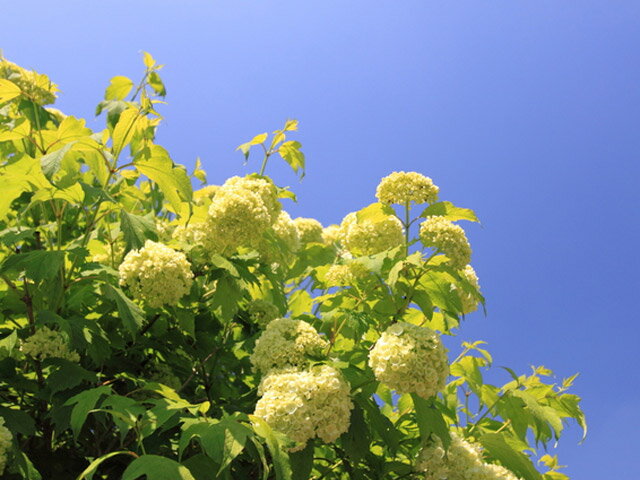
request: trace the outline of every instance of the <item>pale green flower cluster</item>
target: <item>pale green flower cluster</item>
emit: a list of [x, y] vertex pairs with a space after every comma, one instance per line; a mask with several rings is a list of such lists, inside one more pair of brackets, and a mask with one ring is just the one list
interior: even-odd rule
[[257, 341], [251, 360], [254, 367], [264, 374], [272, 370], [290, 367], [301, 367], [309, 363], [308, 357], [321, 357], [328, 344], [308, 322], [286, 318], [280, 318], [271, 321]]
[[65, 339], [61, 333], [44, 326], [37, 328], [35, 333], [26, 339], [22, 344], [20, 350], [26, 355], [37, 360], [41, 361], [48, 358], [61, 358], [73, 362], [77, 362], [81, 359], [76, 352], [70, 350]]
[[[466, 315], [477, 310], [478, 302], [477, 298], [472, 294], [461, 289], [459, 289], [459, 294], [462, 306], [462, 313]], [[475, 271], [471, 265], [466, 265], [465, 268], [460, 271], [460, 273], [476, 290], [480, 290], [479, 284], [479, 280]], [[452, 289], [458, 289], [455, 285], [452, 285]]]
[[299, 217], [293, 220], [299, 233], [300, 241], [303, 245], [310, 243], [323, 243], [323, 228], [320, 222], [312, 218]]
[[2, 59], [0, 55], [0, 78], [9, 80], [20, 88], [20, 90], [37, 103], [41, 105], [47, 105], [55, 102], [58, 87], [44, 74], [38, 74], [37, 72], [25, 69], [7, 60]]
[[279, 309], [272, 303], [262, 299], [254, 299], [248, 304], [247, 311], [251, 320], [262, 328], [264, 328], [273, 320], [279, 316]]
[[340, 240], [340, 225], [333, 224], [324, 228], [322, 232], [322, 238], [324, 243], [328, 245], [332, 245], [337, 244]]
[[162, 244], [148, 240], [140, 250], [131, 250], [125, 257], [119, 268], [120, 285], [127, 285], [130, 289], [134, 298], [145, 301], [150, 307], [157, 308], [165, 304], [174, 305], [190, 290], [193, 280], [193, 275], [190, 264], [184, 254]]
[[369, 271], [365, 266], [360, 263], [354, 261], [346, 264], [337, 264], [331, 265], [325, 274], [325, 282], [329, 287], [346, 286], [354, 285], [359, 280], [367, 276]]
[[333, 442], [343, 433], [348, 430], [350, 421], [350, 412], [353, 406], [350, 396], [350, 387], [337, 369], [327, 365], [317, 365], [307, 370], [287, 370], [270, 374], [262, 380], [258, 393], [263, 396], [257, 402], [254, 414], [262, 418], [274, 429], [285, 434], [297, 443], [293, 451], [303, 449], [309, 439], [317, 437], [328, 443]]
[[446, 255], [453, 267], [462, 269], [470, 262], [471, 256], [471, 248], [464, 231], [460, 226], [454, 224], [445, 218], [440, 216], [428, 216], [420, 226], [419, 237], [425, 247], [432, 248]]
[[426, 480], [519, 480], [516, 476], [504, 467], [484, 462], [481, 448], [468, 442], [453, 434], [451, 444], [445, 453], [439, 438], [431, 445], [422, 449], [419, 454], [414, 467], [417, 472], [421, 472]]
[[382, 220], [376, 221], [366, 220], [358, 222], [357, 214], [353, 212], [344, 217], [340, 229], [340, 239], [343, 246], [352, 253], [359, 255], [372, 255], [401, 245], [404, 241], [403, 230], [402, 223], [394, 216], [388, 216]]
[[282, 210], [279, 214], [275, 222], [272, 226], [272, 232], [278, 242], [277, 244], [270, 243], [266, 237], [262, 239], [256, 249], [260, 254], [263, 261], [281, 264], [288, 264], [300, 247], [300, 239], [298, 230], [290, 216], [286, 211]]
[[4, 418], [0, 417], [0, 474], [1, 476], [6, 466], [8, 454], [11, 448], [12, 439], [12, 435], [8, 428], [4, 424]]
[[216, 253], [230, 253], [240, 246], [257, 247], [265, 232], [275, 221], [281, 209], [275, 185], [265, 179], [249, 177], [231, 177], [216, 192], [209, 207], [207, 219], [202, 228], [202, 241], [207, 249]]
[[394, 172], [382, 179], [376, 190], [376, 196], [380, 202], [390, 204], [408, 205], [412, 202], [417, 204], [432, 203], [437, 200], [439, 189], [430, 178], [415, 172]]
[[377, 380], [400, 393], [414, 393], [424, 398], [429, 398], [442, 390], [449, 372], [449, 368], [446, 351], [437, 333], [425, 327], [421, 327], [403, 322], [399, 322], [390, 326], [382, 334], [370, 352], [369, 357], [369, 365], [372, 369]]

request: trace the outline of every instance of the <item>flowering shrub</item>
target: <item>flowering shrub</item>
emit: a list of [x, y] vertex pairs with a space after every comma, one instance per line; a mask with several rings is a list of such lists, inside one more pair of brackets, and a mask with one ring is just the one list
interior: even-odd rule
[[261, 133], [237, 147], [251, 166], [256, 150], [262, 155], [259, 172], [209, 183], [199, 161], [191, 171], [176, 163], [155, 139], [164, 89], [157, 62], [144, 53], [145, 72], [139, 85], [122, 75], [112, 78], [96, 111], [106, 122], [97, 132], [88, 128], [85, 121], [50, 108], [58, 89], [46, 76], [0, 61], [0, 445], [0, 474], [3, 479], [201, 480], [222, 479], [304, 480], [357, 479], [484, 479], [564, 480], [555, 456], [538, 454], [553, 447], [570, 420], [585, 428], [579, 397], [568, 392], [575, 377], [557, 381], [548, 369], [536, 366], [530, 375], [498, 370], [505, 382], [496, 386], [485, 378], [493, 359], [481, 341], [459, 344], [455, 341], [467, 314], [484, 305], [477, 275], [469, 264], [471, 249], [463, 227], [478, 221], [474, 212], [438, 198], [443, 195], [430, 179], [416, 172], [392, 172], [375, 189], [378, 201], [351, 212], [335, 212], [343, 223], [326, 227], [312, 217], [293, 220], [284, 209], [296, 196], [265, 173], [278, 158], [303, 177], [306, 159], [295, 136], [299, 124], [293, 119], [271, 134]]

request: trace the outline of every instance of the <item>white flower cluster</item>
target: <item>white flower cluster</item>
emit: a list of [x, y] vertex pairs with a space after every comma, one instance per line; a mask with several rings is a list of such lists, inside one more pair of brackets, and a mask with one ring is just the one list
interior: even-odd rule
[[202, 234], [201, 239], [208, 250], [217, 253], [230, 253], [240, 246], [257, 247], [265, 232], [276, 220], [281, 209], [281, 205], [277, 197], [277, 189], [273, 183], [263, 178], [249, 177], [232, 177], [216, 190], [209, 207], [207, 220], [202, 227]]
[[1, 476], [6, 466], [8, 453], [11, 448], [12, 439], [12, 435], [8, 428], [4, 424], [4, 418], [0, 417], [0, 474]]
[[355, 261], [345, 264], [337, 264], [331, 265], [325, 274], [325, 282], [329, 287], [344, 286], [352, 286], [359, 280], [367, 276], [369, 271], [365, 266]]
[[453, 434], [452, 441], [447, 452], [443, 449], [439, 438], [431, 445], [423, 448], [419, 454], [414, 467], [417, 472], [421, 472], [426, 480], [519, 480], [514, 474], [502, 466], [486, 463], [482, 457], [482, 449], [478, 446], [470, 443]]
[[77, 362], [81, 359], [76, 352], [70, 350], [65, 339], [61, 333], [44, 326], [38, 328], [35, 333], [26, 339], [21, 345], [20, 350], [26, 355], [37, 360], [41, 361], [47, 358], [60, 358], [68, 360], [72, 362]]
[[432, 248], [446, 255], [449, 259], [452, 266], [456, 268], [463, 268], [470, 262], [471, 256], [471, 248], [464, 231], [460, 226], [454, 224], [445, 218], [440, 216], [429, 216], [420, 226], [419, 236], [425, 247]]
[[357, 213], [353, 212], [344, 217], [340, 229], [340, 239], [343, 246], [349, 251], [357, 255], [372, 255], [393, 248], [402, 244], [404, 240], [402, 223], [394, 216], [388, 216], [382, 220], [376, 221], [366, 220], [358, 222]]
[[400, 393], [414, 393], [424, 398], [429, 398], [442, 390], [449, 372], [449, 368], [446, 351], [438, 334], [425, 327], [421, 327], [403, 322], [399, 322], [390, 326], [382, 334], [370, 352], [369, 357], [369, 365], [372, 369], [377, 380]]
[[[462, 313], [466, 315], [477, 310], [478, 302], [476, 296], [459, 288], [452, 284], [452, 290], [458, 290], [462, 306]], [[479, 280], [475, 271], [471, 265], [466, 265], [465, 268], [460, 271], [460, 273], [475, 289], [479, 291]]]
[[159, 243], [147, 240], [143, 248], [128, 252], [119, 268], [120, 285], [128, 285], [134, 298], [145, 301], [149, 306], [156, 308], [166, 304], [174, 305], [190, 290], [193, 280], [193, 275], [190, 264], [183, 253]]
[[333, 245], [337, 244], [340, 240], [340, 225], [333, 224], [324, 228], [322, 232], [322, 238], [324, 243], [328, 245]]
[[290, 367], [301, 367], [309, 363], [309, 357], [321, 357], [328, 344], [311, 325], [304, 321], [287, 318], [280, 318], [271, 321], [258, 339], [253, 353], [251, 357], [251, 361], [255, 368], [265, 374], [272, 370]]
[[272, 303], [262, 299], [254, 299], [248, 304], [247, 311], [252, 321], [259, 325], [261, 328], [265, 328], [270, 322], [278, 317], [279, 311], [277, 307]]
[[394, 172], [382, 179], [376, 190], [376, 196], [380, 202], [389, 204], [408, 205], [412, 202], [417, 204], [432, 203], [437, 200], [439, 189], [430, 178], [415, 172]]
[[293, 220], [299, 233], [300, 241], [303, 245], [310, 243], [323, 243], [323, 228], [320, 222], [312, 218], [299, 217]]
[[298, 444], [293, 450], [303, 449], [307, 441], [317, 436], [325, 442], [333, 442], [343, 433], [347, 431], [350, 423], [350, 412], [353, 407], [349, 386], [336, 369], [327, 365], [318, 365], [306, 370], [286, 370], [268, 375], [262, 380], [258, 393], [263, 396], [256, 403], [255, 415], [263, 418], [272, 428], [285, 434]]

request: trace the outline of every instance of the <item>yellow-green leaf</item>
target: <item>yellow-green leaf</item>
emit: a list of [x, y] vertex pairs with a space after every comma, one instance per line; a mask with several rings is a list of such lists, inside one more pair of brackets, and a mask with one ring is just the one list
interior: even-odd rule
[[13, 99], [17, 97], [21, 94], [21, 90], [17, 85], [10, 81], [5, 79], [0, 79], [0, 103], [2, 103]]
[[105, 92], [104, 100], [124, 100], [131, 90], [134, 85], [133, 81], [127, 77], [123, 76], [116, 76], [110, 79], [110, 83]]

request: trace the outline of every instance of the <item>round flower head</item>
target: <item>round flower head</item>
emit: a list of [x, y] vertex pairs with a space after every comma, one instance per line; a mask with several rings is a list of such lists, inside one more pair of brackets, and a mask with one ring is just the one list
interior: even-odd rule
[[299, 217], [293, 220], [299, 233], [301, 244], [315, 243], [323, 243], [323, 228], [320, 222], [311, 218]]
[[444, 450], [440, 439], [436, 437], [429, 446], [422, 447], [414, 467], [416, 471], [421, 472], [426, 480], [519, 480], [512, 472], [501, 466], [485, 463], [482, 457], [482, 448], [470, 443], [456, 435], [452, 433], [452, 441], [448, 451]]
[[44, 74], [38, 74], [37, 72], [25, 69], [0, 57], [0, 79], [7, 79], [19, 87], [22, 92], [32, 100], [40, 105], [47, 105], [55, 102], [58, 87]]
[[193, 192], [194, 202], [198, 205], [202, 205], [209, 201], [213, 199], [216, 193], [220, 187], [219, 185], [208, 185]]
[[206, 248], [217, 253], [225, 252], [230, 253], [240, 246], [257, 246], [263, 235], [272, 223], [269, 211], [259, 194], [251, 190], [229, 186], [225, 184], [217, 192], [209, 208], [207, 220], [205, 224], [203, 240]]
[[150, 307], [157, 308], [165, 304], [174, 305], [190, 290], [193, 280], [193, 275], [190, 268], [191, 267], [184, 254], [162, 244], [148, 240], [140, 250], [131, 250], [125, 257], [119, 268], [120, 285], [127, 285], [130, 289], [134, 298], [145, 301]]
[[354, 212], [347, 215], [343, 220], [341, 226], [341, 241], [343, 246], [352, 253], [359, 255], [370, 255], [382, 252], [400, 245], [404, 242], [403, 229], [401, 222], [394, 216], [388, 216], [382, 220], [376, 222], [368, 220], [358, 222], [357, 214]]
[[185, 226], [183, 225], [179, 225], [175, 227], [172, 233], [172, 238], [185, 245], [187, 249], [194, 246], [204, 244], [208, 231], [206, 223], [194, 222]]
[[223, 187], [230, 188], [237, 188], [243, 190], [247, 190], [255, 193], [260, 197], [268, 212], [270, 219], [270, 223], [275, 222], [282, 208], [280, 201], [278, 199], [276, 186], [270, 181], [264, 178], [256, 177], [241, 177], [235, 176], [230, 178], [224, 183]]
[[335, 264], [330, 267], [325, 274], [325, 283], [330, 287], [354, 285], [357, 281], [367, 276], [369, 271], [363, 264], [356, 262], [352, 262], [343, 265]]
[[252, 321], [259, 325], [261, 328], [265, 328], [270, 322], [278, 317], [279, 311], [277, 307], [272, 303], [262, 299], [255, 299], [248, 305], [247, 310]]
[[257, 248], [258, 251], [265, 262], [272, 262], [288, 264], [294, 253], [298, 251], [300, 246], [300, 240], [298, 230], [295, 225], [289, 214], [283, 210], [279, 214], [275, 222], [272, 226], [274, 236], [277, 241], [276, 243], [269, 242], [267, 238], [263, 238]]
[[[462, 313], [466, 315], [477, 310], [478, 302], [476, 296], [453, 285], [451, 289], [458, 290], [462, 306]], [[466, 265], [465, 268], [460, 271], [460, 273], [475, 289], [479, 291], [479, 281], [475, 271], [471, 265]]]
[[317, 437], [328, 443], [333, 442], [343, 433], [348, 430], [350, 421], [350, 412], [353, 406], [350, 396], [350, 388], [338, 370], [326, 365], [318, 365], [302, 371], [291, 370], [270, 374], [261, 381], [259, 393], [263, 397], [257, 402], [254, 414], [262, 418], [274, 429], [285, 434], [297, 443], [293, 451], [303, 449], [309, 439]]
[[335, 224], [327, 226], [323, 229], [322, 236], [323, 242], [328, 245], [333, 245], [339, 242], [340, 238], [340, 226]]
[[295, 366], [302, 366], [308, 363], [308, 357], [321, 357], [328, 344], [311, 325], [304, 321], [287, 318], [280, 318], [271, 321], [256, 343], [255, 349], [251, 357], [252, 364], [264, 374], [272, 370]]
[[439, 188], [435, 186], [430, 178], [415, 172], [394, 172], [382, 179], [376, 190], [376, 196], [381, 203], [407, 205], [413, 202], [417, 204], [432, 203], [438, 200], [437, 199]]
[[372, 369], [377, 380], [400, 393], [414, 393], [426, 399], [441, 391], [444, 387], [449, 371], [446, 351], [438, 334], [425, 327], [421, 327], [403, 322], [399, 322], [390, 326], [380, 337], [369, 354], [369, 365]]
[[81, 359], [76, 352], [70, 350], [65, 339], [61, 333], [44, 326], [38, 328], [34, 334], [27, 338], [21, 346], [20, 350], [26, 355], [34, 359], [41, 361], [48, 358], [61, 358], [73, 362], [77, 362]]
[[8, 428], [4, 424], [4, 418], [0, 417], [0, 474], [1, 476], [6, 466], [8, 453], [10, 451], [12, 442], [12, 435]]
[[446, 255], [451, 265], [456, 268], [463, 268], [470, 262], [471, 256], [471, 248], [464, 231], [460, 226], [454, 224], [445, 218], [440, 216], [428, 216], [420, 226], [419, 237], [425, 247], [432, 248]]

